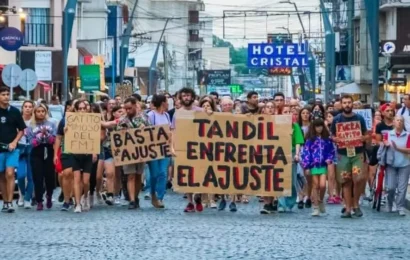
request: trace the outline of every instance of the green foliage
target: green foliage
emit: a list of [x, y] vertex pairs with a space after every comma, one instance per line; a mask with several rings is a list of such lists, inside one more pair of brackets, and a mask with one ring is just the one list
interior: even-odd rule
[[254, 74], [259, 75], [263, 74], [263, 73], [262, 69], [248, 69], [247, 65], [247, 55], [248, 49], [245, 47], [236, 48], [228, 41], [226, 41], [222, 39], [215, 35], [213, 35], [213, 46], [216, 47], [227, 47], [229, 48], [230, 56], [230, 64], [236, 65], [235, 66], [235, 72], [239, 73], [240, 74]]

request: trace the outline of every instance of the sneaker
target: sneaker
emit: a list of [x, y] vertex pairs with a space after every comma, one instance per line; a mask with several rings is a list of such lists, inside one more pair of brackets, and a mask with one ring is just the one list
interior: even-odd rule
[[285, 208], [281, 206], [278, 207], [278, 212], [281, 213], [285, 213]]
[[269, 214], [273, 213], [273, 210], [271, 206], [273, 205], [269, 204], [265, 204], [261, 210], [260, 209], [260, 214]]
[[6, 212], [10, 213], [14, 213], [15, 211], [14, 206], [13, 208], [13, 203], [11, 202], [12, 203], [8, 203], [8, 211]]
[[58, 198], [58, 202], [63, 203], [64, 201], [64, 196], [63, 192], [61, 192]]
[[121, 205], [121, 201], [119, 196], [116, 196], [114, 200], [114, 204], [117, 205]]
[[47, 196], [46, 203], [47, 210], [48, 209], [52, 208], [53, 203], [52, 202], [52, 197], [51, 196]]
[[113, 196], [108, 196], [105, 201], [107, 205], [111, 206], [114, 205], [114, 200]]
[[399, 210], [398, 212], [399, 216], [406, 216], [406, 214], [404, 210]]
[[347, 212], [346, 210], [342, 213], [341, 218], [352, 218], [352, 216], [350, 212]]
[[303, 209], [304, 208], [304, 204], [303, 200], [300, 200], [298, 203], [298, 209]]
[[65, 202], [64, 202], [62, 206], [61, 211], [68, 211], [70, 208], [70, 204]]
[[188, 203], [185, 209], [184, 208], [184, 212], [189, 213], [195, 212], [195, 207], [192, 203]]
[[319, 205], [319, 209], [320, 213], [326, 213], [325, 204], [322, 202], [320, 202]]
[[135, 201], [131, 201], [130, 203], [129, 201], [128, 209], [130, 210], [138, 208], [136, 206], [136, 205]]
[[221, 211], [225, 210], [226, 206], [226, 200], [224, 199], [222, 199], [219, 204], [218, 209], [220, 211]]
[[103, 198], [101, 194], [102, 193], [97, 192], [96, 196], [97, 202], [99, 205], [102, 205], [104, 202]]
[[315, 216], [320, 216], [320, 212], [319, 208], [316, 208], [316, 206], [313, 210], [312, 214], [310, 215]]
[[164, 209], [165, 207], [164, 202], [163, 204], [163, 200], [158, 200], [158, 205], [160, 209]]
[[24, 201], [24, 208], [27, 209], [31, 209], [32, 208], [31, 203], [30, 201]]
[[24, 199], [21, 195], [17, 203], [18, 208], [19, 207], [23, 207], [24, 205]]
[[3, 207], [1, 211], [4, 213], [7, 213], [8, 211], [8, 207], [9, 207], [7, 202], [3, 202]]
[[147, 200], [151, 200], [151, 198], [150, 193], [146, 193], [144, 196], [144, 199]]
[[336, 204], [335, 201], [336, 203], [335, 198], [334, 196], [329, 196], [331, 197], [328, 197], [326, 202], [328, 203], [326, 204]]
[[82, 211], [81, 205], [79, 204], [77, 204], [74, 209], [74, 212], [77, 213], [81, 213]]
[[264, 198], [263, 197], [259, 197], [258, 202], [263, 203], [264, 202]]
[[236, 204], [233, 202], [231, 202], [229, 206], [230, 211], [232, 212], [236, 212], [237, 210]]
[[203, 210], [203, 206], [202, 201], [200, 196], [198, 196], [195, 200], [195, 208], [197, 212], [202, 212]]
[[160, 208], [159, 200], [158, 199], [156, 195], [157, 194], [153, 194], [151, 200], [151, 204], [152, 204], [154, 208]]
[[278, 211], [278, 200], [274, 200], [272, 205], [272, 209], [274, 212]]
[[89, 196], [85, 197], [84, 196], [82, 207], [83, 211], [88, 211], [90, 210], [89, 197]]
[[341, 204], [342, 202], [342, 198], [338, 196], [335, 196], [334, 199], [334, 204]]
[[354, 216], [358, 217], [362, 217], [363, 215], [363, 214], [360, 208], [356, 208], [355, 210], [354, 208]]
[[44, 208], [43, 203], [42, 202], [38, 202], [36, 210], [38, 211], [42, 211]]
[[307, 199], [305, 203], [305, 208], [311, 208], [312, 207], [312, 203], [311, 199]]
[[213, 200], [211, 200], [210, 204], [210, 208], [215, 209], [217, 208], [217, 205], [215, 201]]

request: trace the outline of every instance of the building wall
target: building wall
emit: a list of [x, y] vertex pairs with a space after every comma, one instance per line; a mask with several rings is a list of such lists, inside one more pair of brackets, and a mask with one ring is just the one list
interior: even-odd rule
[[211, 70], [223, 70], [230, 69], [230, 59], [229, 48], [227, 47], [217, 47], [219, 48], [213, 47], [215, 48], [203, 48], [202, 53], [202, 57], [206, 67]]
[[[169, 91], [173, 93], [184, 86], [195, 84], [195, 76], [192, 71], [188, 72], [188, 56], [189, 48], [188, 43], [189, 35], [188, 14], [191, 5], [196, 6], [198, 1], [170, 1], [166, 0], [162, 1], [143, 0], [139, 0], [138, 7], [134, 16], [138, 18], [133, 21], [134, 29], [133, 33], [144, 33], [144, 37], [151, 38], [139, 40], [142, 46], [137, 47], [137, 51], [129, 56], [134, 57], [137, 64], [150, 64], [155, 51], [156, 45], [159, 40], [166, 21], [163, 17], [177, 17], [181, 19], [173, 19], [169, 20], [166, 30], [164, 34], [167, 44], [167, 51], [171, 60], [169, 68]], [[200, 37], [202, 37], [202, 31], [200, 30]]]

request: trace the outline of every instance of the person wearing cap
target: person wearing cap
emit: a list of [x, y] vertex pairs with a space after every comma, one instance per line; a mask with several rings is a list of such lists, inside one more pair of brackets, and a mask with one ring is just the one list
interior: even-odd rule
[[369, 186], [373, 183], [376, 173], [378, 164], [377, 156], [377, 152], [380, 146], [383, 141], [383, 136], [387, 135], [389, 131], [393, 130], [394, 126], [395, 109], [389, 104], [384, 104], [379, 109], [382, 114], [383, 120], [377, 124], [375, 124], [375, 145], [373, 149], [372, 153], [370, 157], [369, 168]]

